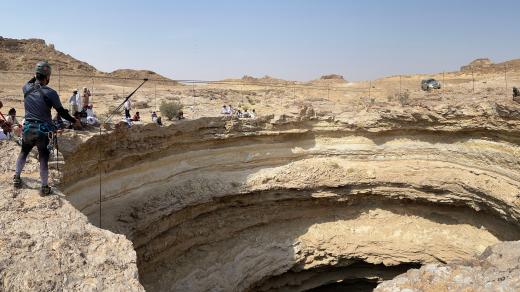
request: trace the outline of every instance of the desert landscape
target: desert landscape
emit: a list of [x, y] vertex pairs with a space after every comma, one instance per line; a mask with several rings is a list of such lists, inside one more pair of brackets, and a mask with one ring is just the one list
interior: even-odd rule
[[[487, 59], [478, 59], [455, 72], [391, 76], [375, 80], [351, 82], [336, 74], [322, 76], [310, 81], [291, 81], [268, 77], [239, 77], [216, 81], [194, 80], [172, 80], [153, 72], [124, 69], [105, 73], [60, 51], [43, 40], [0, 38], [0, 99], [6, 108], [14, 107], [23, 116], [22, 84], [30, 78], [35, 62], [46, 58], [54, 68], [50, 86], [57, 90], [64, 105], [74, 88], [88, 87], [92, 93], [91, 103], [102, 121], [145, 77], [150, 79], [131, 99], [144, 120], [130, 128], [114, 126], [122, 119], [121, 113], [101, 129], [65, 130], [59, 137], [59, 151], [51, 161], [51, 179], [56, 195], [41, 197], [38, 193], [38, 162], [32, 156], [24, 173], [25, 187], [19, 191], [10, 186], [19, 147], [15, 141], [0, 141], [0, 211], [0, 291], [390, 291], [514, 291], [520, 289], [520, 106], [512, 97], [512, 86], [520, 86], [520, 59], [496, 64]], [[166, 121], [164, 127], [151, 122], [151, 111], [158, 111], [162, 102], [179, 101], [187, 119]], [[245, 119], [221, 114], [222, 104], [257, 111], [258, 117]], [[441, 89], [422, 91], [421, 80], [433, 78], [441, 82]]]
[[[8, 101], [23, 117], [23, 108], [21, 86], [34, 75], [33, 66], [41, 59], [49, 60], [53, 67], [53, 73], [50, 86], [56, 89], [65, 106], [73, 90], [87, 87], [92, 94], [91, 101], [96, 112], [102, 116], [121, 103], [127, 95], [137, 87], [145, 77], [150, 79], [136, 94], [132, 99], [135, 103], [135, 110], [140, 111], [145, 121], [151, 122], [151, 111], [158, 111], [162, 101], [179, 101], [183, 104], [185, 115], [192, 119], [203, 117], [219, 116], [223, 105], [231, 105], [237, 108], [254, 109], [262, 115], [293, 113], [303, 106], [311, 106], [317, 111], [335, 115], [351, 111], [367, 112], [376, 108], [387, 108], [405, 105], [418, 106], [424, 103], [463, 103], [478, 100], [509, 100], [512, 96], [512, 87], [520, 83], [520, 59], [497, 64], [492, 63], [489, 59], [480, 59], [461, 67], [461, 71], [424, 74], [392, 76], [375, 80], [349, 82], [339, 75], [334, 74], [322, 76], [310, 81], [287, 81], [267, 76], [259, 78], [248, 76], [236, 79], [228, 79], [215, 81], [193, 80], [172, 80], [150, 71], [123, 69], [108, 73], [101, 72], [87, 63], [78, 60], [55, 49], [53, 45], [39, 39], [19, 40], [2, 38], [0, 42], [0, 55], [2, 59], [0, 66], [0, 96], [4, 101]], [[442, 86], [440, 90], [426, 92], [421, 89], [421, 80], [433, 78], [441, 82]]]

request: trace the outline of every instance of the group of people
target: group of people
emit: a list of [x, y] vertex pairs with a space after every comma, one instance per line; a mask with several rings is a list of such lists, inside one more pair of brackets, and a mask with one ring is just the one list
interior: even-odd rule
[[140, 112], [136, 112], [133, 116], [131, 116], [132, 104], [129, 98], [123, 104], [125, 115], [124, 119], [128, 126], [129, 127], [133, 126], [133, 122], [140, 122], [141, 120]]
[[86, 110], [90, 104], [90, 99], [91, 95], [92, 95], [90, 91], [87, 87], [83, 87], [83, 89], [81, 95], [78, 91], [78, 89], [74, 89], [72, 94], [70, 98], [69, 99], [70, 109], [70, 113], [75, 114], [76, 112], [80, 112]]
[[[133, 126], [133, 122], [141, 122], [141, 119], [140, 112], [137, 111], [132, 117], [131, 113], [132, 107], [132, 103], [130, 99], [128, 99], [124, 102], [123, 106], [124, 110], [124, 119], [128, 126], [129, 127]], [[156, 124], [156, 121], [154, 121], [154, 113], [156, 117], [157, 116], [155, 112], [153, 112], [152, 115], [152, 122], [153, 120]]]
[[[92, 95], [90, 91], [87, 87], [83, 87], [82, 93], [80, 94], [77, 89], [74, 89], [69, 99], [70, 111], [75, 118], [80, 120], [84, 124], [95, 126], [99, 126], [99, 122], [95, 113], [93, 109], [93, 106], [89, 99]], [[65, 123], [58, 114], [55, 118], [55, 122], [60, 125], [65, 125]]]
[[6, 140], [11, 139], [16, 137], [21, 138], [22, 126], [19, 122], [16, 115], [16, 109], [12, 108], [8, 111], [7, 118], [2, 114], [1, 109], [3, 106], [3, 104], [0, 100], [0, 140]]
[[250, 118], [255, 119], [256, 117], [256, 113], [255, 109], [250, 110], [246, 109], [243, 111], [240, 109], [236, 109], [232, 107], [232, 105], [226, 106], [228, 105], [223, 105], [221, 112], [221, 114], [235, 117], [240, 118]]
[[152, 121], [153, 122], [160, 126], [164, 125], [162, 123], [162, 119], [161, 117], [157, 115], [156, 111], [153, 111], [151, 115]]
[[[132, 107], [132, 103], [129, 99], [125, 101], [123, 105], [124, 109], [124, 119], [128, 126], [129, 127], [133, 126], [133, 122], [141, 122], [141, 117], [140, 112], [137, 111], [132, 117], [131, 113]], [[152, 111], [151, 118], [152, 122], [157, 124], [162, 127], [162, 120], [160, 116], [158, 116], [156, 111]]]

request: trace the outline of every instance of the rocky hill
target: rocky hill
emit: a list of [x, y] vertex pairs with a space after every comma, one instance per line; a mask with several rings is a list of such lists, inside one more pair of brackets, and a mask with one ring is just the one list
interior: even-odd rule
[[157, 80], [166, 80], [164, 81], [171, 80], [161, 75], [149, 70], [145, 70], [123, 69], [119, 69], [114, 71], [107, 74], [111, 77], [125, 78], [136, 79], [140, 79], [147, 78]]
[[323, 75], [318, 79], [310, 81], [306, 84], [312, 85], [319, 86], [324, 86], [337, 85], [349, 82], [347, 81], [346, 81], [342, 75], [336, 74], [331, 74], [327, 75]]
[[4, 38], [0, 36], [0, 70], [7, 71], [32, 71], [36, 63], [41, 60], [45, 60], [49, 61], [55, 71], [59, 69], [61, 72], [82, 75], [94, 75], [110, 77], [129, 78], [141, 79], [146, 78], [164, 80], [171, 80], [152, 71], [146, 70], [120, 69], [109, 73], [100, 71], [93, 66], [77, 59], [56, 49], [54, 45], [49, 43], [42, 39], [16, 39]]
[[0, 37], [0, 70], [11, 71], [29, 71], [33, 70], [36, 63], [41, 60], [48, 60], [55, 68], [59, 68], [63, 71], [84, 74], [97, 74], [101, 73], [94, 67], [85, 62], [80, 61], [67, 54], [56, 50], [53, 44], [47, 44], [43, 39], [12, 39]]
[[320, 80], [334, 80], [345, 81], [344, 77], [341, 75], [335, 74], [331, 74], [329, 75], [325, 75], [321, 76]]
[[475, 71], [485, 73], [492, 73], [503, 72], [505, 70], [518, 71], [520, 70], [520, 59], [515, 59], [508, 61], [500, 63], [494, 63], [488, 58], [480, 58], [471, 62], [467, 65], [461, 67], [460, 71], [464, 72], [468, 72]]

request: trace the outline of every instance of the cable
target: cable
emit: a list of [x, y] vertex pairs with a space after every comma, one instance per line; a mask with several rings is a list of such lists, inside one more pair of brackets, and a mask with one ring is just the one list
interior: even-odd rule
[[[101, 151], [101, 147], [99, 147], [98, 155], [99, 181], [99, 228], [102, 228], [102, 171], [101, 162], [102, 158]], [[132, 92], [128, 95], [120, 105], [110, 113], [102, 124], [100, 124], [99, 131], [99, 137], [101, 137], [102, 133], [103, 124], [107, 124], [116, 112], [118, 112], [120, 109], [128, 99], [132, 96], [149, 80], [145, 78], [141, 84]]]
[[[200, 80], [180, 79], [176, 80], [170, 79], [146, 78], [150, 81], [168, 83], [173, 83], [177, 85], [211, 84], [212, 85], [234, 85], [238, 86], [242, 85], [259, 86], [267, 86], [277, 88], [289, 88], [294, 86], [308, 89], [327, 90], [330, 86], [322, 86], [302, 83], [298, 84], [297, 81], [280, 81], [285, 84], [274, 84], [270, 82], [258, 81], [228, 80]], [[111, 76], [91, 76], [76, 74], [65, 74], [60, 72], [59, 78], [64, 77], [68, 77], [85, 78], [89, 77], [93, 79], [97, 78], [100, 79], [127, 80], [144, 80], [141, 78], [119, 77]], [[31, 71], [10, 71], [0, 70], [0, 73], [7, 73], [32, 76], [34, 73]], [[367, 90], [362, 88], [358, 89], [350, 88], [344, 88], [342, 89], [334, 89], [334, 91], [343, 92], [366, 92]], [[375, 90], [376, 92], [381, 90]]]

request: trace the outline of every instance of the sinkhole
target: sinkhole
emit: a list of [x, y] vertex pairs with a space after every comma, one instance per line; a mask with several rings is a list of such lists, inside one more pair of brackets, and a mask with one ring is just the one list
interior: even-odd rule
[[[508, 171], [517, 146], [510, 144], [491, 147], [488, 140], [478, 137], [443, 137], [433, 133], [423, 133], [417, 136], [395, 132], [378, 135], [353, 133], [303, 133], [286, 129], [285, 133], [240, 135], [216, 138], [214, 133], [207, 136], [184, 129], [171, 133], [166, 129], [161, 132], [145, 132], [129, 136], [123, 133], [90, 140], [65, 155], [65, 172], [69, 174], [61, 185], [69, 201], [96, 225], [127, 237], [135, 248], [140, 281], [147, 291], [371, 291], [381, 282], [427, 263], [460, 263], [471, 259], [496, 242], [520, 239], [519, 217], [512, 199], [520, 188], [513, 171]], [[504, 163], [499, 168], [488, 163], [491, 156], [496, 163]], [[102, 148], [101, 156], [90, 154]], [[481, 142], [481, 148], [472, 147]]]

